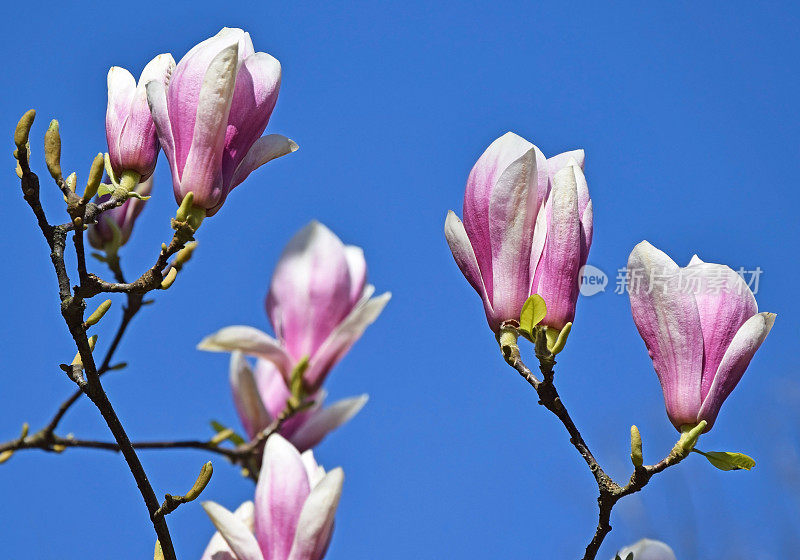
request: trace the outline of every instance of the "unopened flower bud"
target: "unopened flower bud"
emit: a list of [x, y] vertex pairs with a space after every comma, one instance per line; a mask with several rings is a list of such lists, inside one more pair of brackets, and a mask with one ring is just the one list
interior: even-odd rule
[[63, 177], [60, 163], [61, 151], [61, 139], [59, 129], [59, 124], [57, 120], [53, 119], [50, 124], [45, 134], [44, 147], [45, 161], [49, 172], [54, 179], [59, 180]]
[[87, 328], [96, 324], [99, 322], [112, 305], [112, 301], [109, 299], [101, 303], [95, 311], [86, 319], [85, 324]]
[[100, 152], [95, 158], [90, 169], [86, 187], [82, 197], [84, 202], [87, 202], [96, 195], [102, 180], [104, 165], [104, 155]]
[[20, 149], [24, 149], [28, 142], [30, 130], [33, 124], [36, 114], [35, 110], [31, 109], [24, 114], [19, 121], [16, 128], [14, 137], [15, 145]]
[[638, 426], [633, 425], [630, 430], [631, 440], [631, 461], [636, 468], [643, 466], [643, 456], [641, 436], [637, 427]]
[[[629, 290], [632, 316], [650, 355], [662, 387], [667, 413], [672, 424], [680, 431], [685, 424], [693, 426], [702, 420], [707, 421], [706, 431], [713, 426], [722, 405], [744, 374], [752, 358], [769, 333], [775, 321], [775, 314], [759, 311], [755, 296], [743, 278], [726, 265], [707, 263], [694, 256], [686, 267], [680, 267], [667, 255], [644, 240], [634, 248], [629, 257], [627, 270], [630, 278], [637, 277], [642, 281]], [[694, 288], [686, 289], [686, 278], [692, 278]]]
[[154, 124], [147, 101], [146, 87], [149, 82], [157, 82], [165, 86], [176, 65], [170, 54], [161, 54], [148, 63], [141, 74], [138, 84], [129, 71], [120, 67], [112, 67], [108, 74], [108, 103], [106, 117], [106, 132], [110, 163], [118, 176], [125, 171], [134, 171], [144, 179], [149, 178], [154, 171], [159, 150], [159, 145]]
[[178, 270], [173, 267], [168, 270], [166, 277], [165, 275], [161, 283], [160, 288], [164, 290], [168, 289], [174, 282], [177, 276]]

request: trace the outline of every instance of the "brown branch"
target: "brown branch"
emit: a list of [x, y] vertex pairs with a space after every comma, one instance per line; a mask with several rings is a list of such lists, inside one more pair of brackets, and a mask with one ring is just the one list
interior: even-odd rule
[[[75, 225], [75, 247], [79, 262], [78, 267], [82, 284], [76, 288], [74, 297], [70, 292], [70, 281], [66, 269], [64, 254], [66, 235], [70, 228], [59, 226], [54, 227], [49, 225], [39, 199], [39, 179], [29, 168], [26, 130], [23, 138], [15, 133], [16, 153], [24, 198], [31, 208], [51, 251], [51, 258], [58, 281], [62, 315], [77, 346], [86, 378], [80, 374], [80, 367], [76, 365], [65, 367], [70, 376], [97, 407], [113, 435], [132, 473], [149, 512], [166, 560], [177, 560], [164, 516], [154, 516], [160, 505], [145, 472], [131, 443], [102, 386], [89, 343], [83, 319], [85, 305], [82, 293], [89, 276], [86, 272], [85, 257], [83, 250], [83, 225], [86, 221], [85, 208], [68, 196], [68, 209]], [[48, 161], [49, 169], [52, 162]]]
[[173, 219], [172, 225], [175, 232], [172, 239], [168, 245], [163, 245], [155, 264], [141, 275], [138, 279], [130, 283], [120, 282], [108, 282], [93, 274], [89, 274], [86, 283], [80, 287], [80, 295], [86, 299], [102, 293], [122, 293], [133, 294], [142, 296], [150, 291], [161, 288], [161, 284], [164, 279], [169, 259], [185, 247], [187, 243], [193, 239], [194, 229], [184, 222], [179, 222]]
[[[313, 405], [313, 401], [307, 401], [297, 408], [288, 407], [272, 423], [259, 433], [250, 441], [232, 448], [220, 446], [222, 442], [197, 440], [175, 440], [131, 442], [132, 448], [146, 450], [177, 449], [198, 449], [222, 455], [235, 464], [248, 467], [254, 459], [259, 459], [263, 444], [274, 434], [279, 432], [284, 423], [292, 417]], [[81, 439], [70, 436], [64, 437], [54, 434], [48, 425], [40, 431], [28, 436], [0, 443], [0, 454], [32, 449], [60, 453], [69, 448], [97, 449], [118, 452], [123, 450], [118, 442], [111, 442]]]
[[614, 506], [622, 498], [639, 491], [647, 485], [652, 476], [681, 461], [686, 457], [687, 452], [682, 450], [679, 442], [672, 450], [669, 455], [656, 464], [636, 467], [627, 484], [622, 486], [615, 482], [603, 469], [595, 458], [569, 414], [554, 385], [554, 376], [555, 356], [548, 350], [545, 329], [537, 329], [535, 340], [535, 353], [538, 358], [543, 379], [539, 380], [522, 360], [517, 342], [520, 335], [517, 325], [509, 322], [502, 325], [498, 338], [505, 361], [521, 375], [536, 391], [539, 398], [539, 403], [553, 413], [565, 427], [570, 437], [570, 441], [587, 464], [598, 486], [598, 523], [593, 537], [587, 546], [582, 560], [595, 560], [604, 539], [611, 530], [610, 517]]
[[[98, 377], [112, 370], [111, 362], [116, 351], [132, 319], [142, 307], [142, 296], [137, 294], [128, 294], [128, 303], [123, 309], [123, 316], [120, 324], [101, 364], [98, 369]], [[84, 393], [80, 388], [64, 401], [61, 404], [49, 423], [44, 429], [48, 433], [52, 434], [58, 426], [60, 422], [69, 409], [77, 402]]]

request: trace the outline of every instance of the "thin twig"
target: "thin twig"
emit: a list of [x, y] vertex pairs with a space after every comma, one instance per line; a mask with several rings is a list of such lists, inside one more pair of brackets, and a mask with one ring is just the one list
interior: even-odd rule
[[[255, 435], [252, 440], [232, 448], [224, 447], [215, 441], [191, 440], [175, 440], [131, 442], [132, 448], [147, 450], [172, 449], [195, 449], [207, 451], [227, 457], [233, 463], [247, 467], [261, 452], [261, 446], [274, 434], [279, 432], [284, 423], [292, 417], [313, 405], [313, 401], [306, 401], [299, 407], [286, 409], [271, 424]], [[49, 426], [25, 438], [18, 438], [0, 444], [0, 453], [34, 449], [59, 453], [68, 448], [77, 448], [96, 449], [121, 452], [120, 444], [114, 442], [80, 439], [70, 435], [66, 437], [59, 436], [48, 430]]]

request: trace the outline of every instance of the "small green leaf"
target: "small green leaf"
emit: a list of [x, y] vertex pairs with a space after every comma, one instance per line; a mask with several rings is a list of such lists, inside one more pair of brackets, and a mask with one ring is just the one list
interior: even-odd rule
[[222, 424], [215, 420], [211, 420], [210, 424], [212, 428], [217, 433], [225, 431], [229, 431], [232, 433], [226, 438], [230, 441], [235, 445], [242, 445], [246, 443], [245, 439]]
[[113, 185], [105, 184], [104, 183], [99, 185], [97, 192], [98, 197], [99, 196], [108, 195], [112, 194], [115, 188]]
[[694, 448], [693, 451], [702, 455], [715, 467], [723, 471], [740, 470], [751, 470], [756, 464], [755, 460], [748, 456], [742, 453], [730, 452], [703, 452]]
[[543, 298], [537, 294], [532, 294], [525, 302], [522, 308], [520, 316], [520, 326], [519, 330], [527, 334], [529, 337], [532, 336], [533, 328], [537, 326], [544, 318], [547, 312], [546, 304]]

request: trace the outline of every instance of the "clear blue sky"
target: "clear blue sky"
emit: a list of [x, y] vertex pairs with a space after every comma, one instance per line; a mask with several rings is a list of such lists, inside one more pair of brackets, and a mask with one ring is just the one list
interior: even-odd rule
[[[372, 283], [395, 294], [388, 308], [328, 380], [332, 398], [368, 392], [372, 398], [362, 413], [318, 449], [325, 466], [343, 465], [347, 478], [329, 559], [576, 559], [594, 528], [595, 484], [554, 418], [539, 408], [531, 389], [503, 363], [476, 296], [453, 263], [441, 230], [447, 209], [460, 210], [465, 179], [474, 161], [494, 138], [512, 129], [551, 154], [583, 146], [595, 212], [595, 237], [589, 261], [613, 276], [635, 244], [645, 238], [683, 263], [696, 252], [707, 261], [762, 268], [759, 308], [779, 314], [775, 327], [700, 448], [744, 451], [759, 460], [753, 472], [722, 473], [694, 456], [618, 506], [602, 557], [643, 536], [667, 540], [681, 559], [783, 559], [800, 556], [800, 383], [798, 379], [798, 162], [799, 9], [787, 3], [671, 3], [669, 7], [589, 3], [476, 2], [216, 3], [203, 0], [182, 5], [161, 0], [135, 3], [21, 3], [5, 8], [0, 28], [5, 57], [0, 128], [7, 140], [1, 237], [4, 241], [3, 384], [0, 393], [0, 437], [13, 438], [24, 420], [39, 429], [73, 387], [56, 365], [75, 354], [58, 312], [55, 283], [45, 246], [19, 193], [11, 159], [13, 125], [26, 108], [38, 109], [32, 157], [42, 172], [40, 140], [49, 118], [60, 118], [64, 142], [63, 166], [84, 176], [93, 155], [105, 149], [106, 71], [114, 64], [138, 73], [151, 56], [169, 51], [177, 58], [223, 26], [240, 26], [251, 32], [256, 48], [276, 56], [283, 65], [283, 88], [268, 131], [289, 135], [301, 150], [257, 171], [199, 231], [200, 248], [185, 274], [138, 317], [119, 355], [131, 367], [108, 376], [107, 387], [131, 434], [138, 439], [209, 436], [208, 419], [237, 425], [227, 383], [227, 357], [195, 351], [198, 339], [226, 324], [248, 324], [267, 329], [262, 299], [282, 245], [313, 217], [366, 251]], [[151, 558], [153, 536], [138, 493], [121, 457], [103, 452], [69, 451], [60, 456], [30, 451], [0, 466], [0, 537], [5, 558]], [[677, 437], [664, 412], [660, 387], [630, 316], [628, 299], [608, 291], [580, 301], [575, 327], [557, 368], [561, 393], [597, 456], [616, 478], [628, 477], [628, 429], [633, 422], [643, 431], [646, 460], [659, 460]], [[161, 156], [153, 195], [123, 256], [129, 275], [148, 266], [170, 233], [168, 221], [175, 209], [166, 161]], [[201, 452], [143, 452], [142, 459], [158, 492], [183, 492], [208, 456]], [[192, 504], [169, 517], [181, 559], [198, 558], [213, 530], [201, 508]], [[252, 484], [219, 458], [206, 496], [232, 508], [251, 496]], [[108, 438], [97, 411], [83, 402], [64, 419], [63, 429], [85, 437]], [[57, 212], [60, 195], [43, 180], [49, 211]]]

